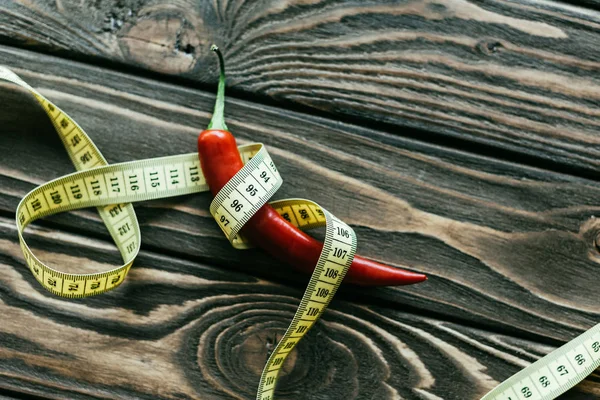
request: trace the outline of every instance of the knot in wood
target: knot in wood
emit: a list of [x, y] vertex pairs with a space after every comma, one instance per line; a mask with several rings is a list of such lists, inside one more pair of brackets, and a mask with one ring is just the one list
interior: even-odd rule
[[500, 41], [494, 40], [483, 40], [479, 42], [478, 42], [476, 46], [477, 51], [478, 51], [483, 54], [487, 55], [491, 55], [496, 53], [505, 46]]
[[[242, 364], [248, 368], [252, 374], [259, 376], [268, 358], [274, 350], [285, 332], [284, 329], [269, 328], [256, 331], [245, 338], [241, 345], [234, 350], [237, 356], [241, 358]], [[286, 376], [293, 370], [297, 360], [297, 349], [294, 349], [285, 360], [284, 365], [280, 373], [280, 377]]]
[[184, 11], [170, 8], [154, 10], [148, 14], [123, 28], [124, 34], [118, 38], [122, 52], [136, 62], [161, 72], [178, 74], [187, 72], [193, 69], [198, 59], [199, 48], [206, 48], [208, 53], [209, 36], [205, 31], [202, 20], [192, 22], [185, 15]]

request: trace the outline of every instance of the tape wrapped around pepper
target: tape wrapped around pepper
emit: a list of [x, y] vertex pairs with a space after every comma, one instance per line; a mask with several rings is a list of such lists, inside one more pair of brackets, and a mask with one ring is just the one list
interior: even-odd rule
[[[241, 232], [251, 243], [267, 252], [281, 261], [307, 273], [312, 273], [324, 245], [285, 220], [271, 205], [265, 203], [250, 219], [244, 226]], [[244, 165], [237, 149], [235, 138], [228, 130], [224, 120], [224, 101], [225, 75], [223, 58], [217, 47], [213, 46], [219, 57], [220, 67], [220, 75], [217, 98], [213, 116], [207, 130], [201, 132], [198, 138], [198, 150], [203, 172], [211, 192], [215, 195], [233, 178]], [[367, 286], [389, 286], [413, 284], [426, 280], [426, 276], [379, 263], [356, 255], [344, 282]]]

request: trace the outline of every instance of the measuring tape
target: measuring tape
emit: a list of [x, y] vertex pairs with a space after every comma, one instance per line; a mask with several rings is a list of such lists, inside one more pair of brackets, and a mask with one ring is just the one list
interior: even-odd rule
[[[14, 83], [30, 91], [49, 116], [78, 172], [63, 176], [38, 187], [27, 194], [17, 206], [16, 219], [20, 244], [27, 264], [38, 282], [45, 288], [56, 295], [69, 298], [81, 298], [100, 294], [117, 287], [122, 283], [140, 249], [141, 238], [139, 226], [133, 206], [129, 203], [208, 191], [208, 186], [202, 172], [197, 153], [192, 153], [109, 165], [93, 142], [80, 126], [65, 113], [7, 68], [0, 67], [0, 78]], [[287, 356], [316, 322], [334, 296], [353, 260], [357, 245], [355, 233], [350, 227], [314, 202], [304, 199], [287, 199], [269, 203], [289, 222], [304, 230], [326, 225], [324, 245], [314, 272], [290, 325], [269, 358], [262, 373], [256, 400], [273, 400], [277, 378]], [[41, 262], [33, 253], [23, 238], [23, 230], [37, 218], [85, 207], [96, 207], [123, 258], [123, 265], [109, 271], [87, 274], [64, 273]], [[551, 400], [571, 388], [600, 366], [600, 324], [514, 375], [487, 394], [481, 400]], [[232, 245], [239, 250], [253, 247], [239, 232], [256, 211], [265, 204], [281, 185], [282, 178], [263, 144], [252, 144], [238, 147], [245, 166], [216, 195], [209, 210]]]
[[482, 400], [549, 400], [554, 399], [574, 386], [600, 366], [600, 323], [581, 335], [509, 378], [482, 398]]
[[[75, 167], [79, 171], [48, 182], [30, 191], [17, 205], [16, 220], [20, 245], [27, 264], [38, 282], [46, 289], [56, 295], [69, 298], [81, 298], [100, 294], [118, 287], [124, 280], [140, 249], [141, 239], [140, 230], [133, 206], [129, 203], [208, 191], [208, 186], [202, 172], [197, 153], [192, 153], [109, 165], [91, 139], [74, 120], [8, 69], [0, 66], [0, 78], [14, 83], [30, 91], [47, 113]], [[278, 375], [288, 354], [317, 321], [335, 294], [353, 260], [357, 244], [356, 235], [350, 227], [314, 202], [304, 199], [287, 199], [270, 203], [282, 217], [298, 228], [305, 230], [326, 225], [324, 245], [309, 283], [290, 325], [268, 360], [261, 377], [257, 395], [258, 400], [273, 400]], [[34, 255], [22, 235], [27, 225], [39, 218], [85, 207], [96, 207], [122, 256], [123, 265], [108, 271], [88, 274], [64, 273], [45, 264]], [[239, 232], [256, 211], [265, 204], [282, 184], [281, 176], [263, 144], [251, 144], [238, 147], [245, 165], [217, 194], [210, 207], [211, 213], [233, 246], [239, 250], [253, 247]]]

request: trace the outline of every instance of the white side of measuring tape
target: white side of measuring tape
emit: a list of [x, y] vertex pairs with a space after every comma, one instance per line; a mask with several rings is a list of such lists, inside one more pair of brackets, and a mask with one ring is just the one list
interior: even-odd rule
[[[27, 263], [36, 279], [48, 290], [57, 295], [72, 298], [96, 295], [115, 288], [122, 283], [140, 248], [140, 229], [131, 202], [155, 199], [207, 191], [208, 187], [201, 170], [197, 153], [150, 159], [109, 165], [92, 141], [76, 122], [8, 69], [0, 66], [0, 78], [14, 83], [29, 90], [48, 114], [78, 172], [58, 178], [32, 190], [19, 203], [16, 214], [20, 244]], [[356, 237], [352, 229], [314, 202], [303, 199], [289, 199], [269, 203], [289, 222], [302, 229], [326, 225], [326, 233], [323, 250], [305, 293], [290, 325], [268, 360], [260, 379], [257, 400], [273, 400], [278, 375], [287, 356], [319, 318], [333, 297], [352, 262], [356, 249]], [[23, 232], [27, 225], [39, 218], [66, 211], [96, 206], [123, 258], [124, 264], [110, 271], [88, 274], [67, 274], [43, 264], [33, 253], [23, 238]], [[481, 400], [551, 400], [567, 391], [600, 366], [600, 324], [514, 375], [484, 396]], [[215, 196], [210, 208], [211, 213], [234, 247], [240, 249], [250, 248], [251, 244], [238, 234], [243, 225], [279, 188], [282, 181], [277, 169], [262, 144], [251, 144], [238, 148], [246, 166]]]
[[552, 400], [564, 393], [582, 380], [600, 366], [600, 323], [581, 335], [509, 378], [483, 397], [482, 400]]
[[[117, 287], [123, 282], [140, 248], [141, 239], [139, 226], [131, 202], [148, 200], [201, 192], [209, 190], [202, 172], [197, 153], [157, 158], [109, 165], [84, 130], [65, 113], [7, 68], [0, 66], [0, 78], [14, 83], [30, 91], [49, 116], [78, 172], [55, 179], [34, 189], [23, 198], [17, 207], [16, 220], [21, 248], [30, 270], [41, 285], [56, 295], [69, 298], [81, 298], [100, 294]], [[303, 230], [326, 225], [324, 245], [312, 277], [289, 327], [267, 362], [260, 379], [257, 400], [273, 400], [278, 374], [286, 358], [300, 340], [318, 320], [335, 294], [353, 260], [357, 242], [354, 230], [312, 201], [303, 199], [289, 199], [269, 203], [289, 222]], [[105, 272], [86, 274], [67, 274], [46, 265], [33, 254], [22, 235], [26, 226], [39, 218], [76, 209], [96, 206], [123, 258], [124, 265]], [[260, 207], [264, 205], [281, 185], [282, 179], [262, 143], [238, 147], [245, 165], [216, 196], [210, 207], [211, 213], [234, 247], [242, 249], [252, 246], [237, 233]]]
[[243, 226], [270, 198], [279, 188], [282, 183], [282, 179], [274, 163], [263, 146], [254, 156], [217, 194], [210, 205], [210, 211], [216, 221], [235, 248], [247, 248], [247, 244], [237, 234]]
[[351, 228], [322, 208], [326, 221], [326, 233], [323, 248], [316, 267], [298, 308], [290, 325], [282, 338], [269, 358], [261, 376], [257, 400], [272, 400], [278, 375], [286, 358], [300, 340], [316, 322], [334, 296], [354, 258], [356, 247], [356, 236]]

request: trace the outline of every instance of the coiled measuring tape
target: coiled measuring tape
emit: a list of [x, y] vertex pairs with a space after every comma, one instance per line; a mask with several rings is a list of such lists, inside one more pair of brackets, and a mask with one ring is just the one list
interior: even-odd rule
[[[202, 173], [198, 153], [192, 153], [109, 165], [91, 139], [74, 120], [7, 68], [0, 66], [0, 79], [7, 80], [27, 89], [45, 110], [61, 139], [75, 167], [79, 171], [48, 182], [32, 190], [18, 204], [16, 213], [19, 241], [27, 264], [38, 282], [46, 289], [56, 295], [69, 298], [80, 298], [97, 295], [116, 288], [123, 282], [140, 249], [141, 238], [139, 226], [133, 206], [129, 203], [208, 191], [208, 186]], [[320, 317], [336, 292], [353, 260], [357, 243], [354, 230], [313, 201], [302, 199], [287, 199], [269, 203], [287, 220], [302, 230], [326, 225], [324, 245], [311, 279], [290, 325], [268, 360], [261, 377], [257, 395], [258, 400], [272, 400], [278, 375], [287, 356]], [[85, 207], [96, 207], [123, 258], [124, 265], [108, 271], [88, 274], [64, 273], [45, 264], [34, 255], [22, 235], [27, 225], [39, 218]], [[238, 233], [243, 226], [259, 208], [263, 206], [281, 185], [282, 180], [275, 165], [262, 144], [251, 144], [239, 147], [244, 166], [215, 197], [210, 207], [211, 213], [233, 246], [239, 249], [251, 248], [251, 244]]]
[[[209, 189], [202, 173], [197, 153], [178, 155], [109, 165], [83, 129], [65, 113], [8, 69], [0, 66], [0, 78], [14, 83], [30, 91], [49, 116], [78, 172], [58, 178], [36, 188], [26, 195], [17, 206], [16, 217], [20, 244], [27, 264], [38, 282], [49, 291], [61, 297], [79, 298], [97, 295], [113, 289], [122, 283], [139, 251], [141, 240], [139, 225], [131, 202], [141, 201], [204, 192]], [[273, 400], [278, 375], [287, 356], [319, 318], [333, 297], [352, 262], [356, 249], [356, 235], [350, 227], [310, 200], [300, 199], [288, 199], [269, 203], [287, 220], [302, 230], [326, 225], [324, 245], [315, 270], [290, 325], [269, 358], [262, 373], [257, 394], [257, 400]], [[86, 274], [63, 273], [46, 265], [35, 256], [23, 238], [23, 232], [27, 225], [39, 218], [84, 207], [96, 207], [123, 258], [124, 265], [105, 272]], [[481, 400], [552, 400], [582, 380], [600, 365], [600, 324], [514, 375], [487, 394]], [[245, 165], [216, 196], [210, 207], [211, 213], [233, 246], [238, 249], [250, 248], [251, 244], [239, 233], [244, 224], [280, 187], [282, 179], [262, 143], [238, 147]]]
[[483, 397], [482, 400], [549, 400], [554, 399], [574, 386], [600, 366], [600, 323], [581, 335], [509, 378]]

